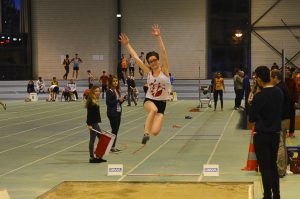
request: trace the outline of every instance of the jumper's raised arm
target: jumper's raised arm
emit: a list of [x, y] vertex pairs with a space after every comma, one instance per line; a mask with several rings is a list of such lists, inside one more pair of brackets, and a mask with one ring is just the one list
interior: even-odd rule
[[162, 61], [162, 72], [166, 75], [168, 76], [169, 74], [168, 68], [169, 68], [167, 56], [166, 50], [161, 36], [161, 32], [160, 28], [158, 24], [154, 24], [152, 27], [152, 35], [154, 35], [157, 39], [159, 44], [160, 50]]

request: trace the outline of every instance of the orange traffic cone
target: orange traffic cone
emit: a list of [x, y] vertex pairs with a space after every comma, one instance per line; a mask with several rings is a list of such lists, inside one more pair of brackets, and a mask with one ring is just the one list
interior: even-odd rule
[[244, 170], [250, 171], [254, 170], [257, 170], [257, 166], [258, 166], [255, 152], [254, 147], [253, 140], [254, 132], [254, 128], [252, 128], [252, 130], [250, 142], [248, 155], [247, 166], [241, 169]]

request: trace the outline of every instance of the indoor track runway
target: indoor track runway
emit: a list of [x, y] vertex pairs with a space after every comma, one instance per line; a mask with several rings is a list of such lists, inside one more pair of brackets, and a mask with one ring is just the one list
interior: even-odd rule
[[[147, 145], [140, 150], [144, 121], [146, 116], [141, 102], [136, 106], [127, 107], [124, 103], [121, 125], [117, 142], [117, 147], [123, 151], [116, 154], [111, 154], [104, 157], [109, 162], [98, 164], [88, 164], [89, 155], [88, 150], [89, 133], [85, 125], [86, 113], [83, 102], [79, 101], [73, 102], [46, 102], [42, 101], [34, 102], [12, 101], [7, 103], [8, 107], [6, 111], [0, 109], [0, 188], [7, 189], [11, 199], [30, 199], [38, 197], [64, 181], [77, 181], [104, 182], [109, 181], [117, 183], [122, 182], [164, 182], [221, 183], [249, 184], [250, 189], [253, 185], [255, 199], [262, 198], [262, 187], [260, 177], [256, 171], [241, 171], [246, 164], [251, 131], [238, 129], [241, 113], [233, 109], [233, 102], [229, 100], [224, 102], [225, 107], [223, 112], [218, 109], [214, 112], [212, 108], [204, 108], [199, 112], [188, 112], [198, 105], [198, 101], [188, 100], [182, 100], [175, 102], [168, 102], [163, 127], [159, 136], [151, 138]], [[290, 175], [280, 180], [281, 185], [282, 199], [299, 199], [300, 175]], [[202, 172], [203, 164], [219, 164], [220, 172], [220, 177], [205, 177]], [[107, 164], [124, 164], [124, 176], [107, 176]], [[102, 129], [110, 130], [109, 124], [106, 114], [106, 106], [102, 100], [101, 105]], [[288, 144], [300, 145], [299, 135], [294, 139], [288, 139]], [[243, 197], [236, 198], [248, 198], [248, 190]], [[185, 119], [185, 116], [191, 116], [191, 119]]]

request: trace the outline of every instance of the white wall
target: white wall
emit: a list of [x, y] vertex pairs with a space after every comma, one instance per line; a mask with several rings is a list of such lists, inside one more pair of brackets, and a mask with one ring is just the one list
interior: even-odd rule
[[[98, 77], [102, 70], [107, 70], [112, 74], [116, 69], [117, 40], [116, 33], [117, 29], [116, 18], [116, 0], [32, 0], [33, 59], [35, 77], [40, 75], [48, 79], [54, 76], [62, 78], [64, 70], [60, 62], [60, 56], [68, 53], [72, 56], [77, 52], [84, 61], [81, 67], [79, 79], [86, 79], [86, 70], [91, 69]], [[154, 0], [150, 1], [138, 0], [122, 0], [122, 31], [128, 34], [132, 44], [138, 53], [142, 50], [146, 53], [153, 50], [160, 51], [154, 38], [150, 35], [151, 25], [156, 23], [161, 26], [162, 34], [166, 47], [170, 65], [170, 72], [178, 79], [198, 79], [200, 66], [200, 79], [207, 78], [206, 25], [207, 11], [206, 0], [187, 0], [183, 1], [167, 0]], [[255, 26], [275, 26], [282, 25], [281, 18], [289, 25], [300, 25], [300, 0], [283, 0]], [[256, 30], [260, 34], [278, 50], [285, 49], [288, 59], [298, 52], [300, 45], [287, 29], [278, 29], [276, 30]], [[281, 63], [281, 58], [261, 40], [252, 33], [252, 69], [259, 65], [270, 65], [274, 62]], [[262, 15], [277, 0], [252, 0], [252, 23]], [[92, 55], [104, 55], [104, 61], [92, 61]], [[295, 64], [300, 65], [300, 55], [294, 60]], [[299, 36], [300, 29], [292, 29], [294, 33]], [[128, 53], [123, 49], [123, 53]]]
[[[79, 79], [86, 79], [87, 75], [86, 70], [91, 69], [93, 73], [98, 77], [103, 70], [114, 71], [113, 65], [115, 61], [117, 38], [116, 32], [115, 1], [111, 0], [32, 0], [32, 16], [33, 50], [33, 59], [34, 77], [41, 76], [48, 80], [54, 76], [61, 80], [65, 70], [61, 64], [61, 55], [69, 54], [72, 58], [76, 52], [84, 60], [80, 67]], [[93, 55], [103, 55], [104, 61], [94, 61], [92, 58]], [[69, 71], [72, 73], [72, 69]]]
[[[275, 7], [263, 18], [254, 26], [282, 26], [284, 25], [281, 21], [282, 18], [288, 25], [300, 25], [300, 0], [283, 0]], [[278, 50], [285, 49], [287, 59], [290, 58], [296, 54], [300, 49], [300, 43], [292, 35], [286, 28], [284, 29], [261, 30], [257, 30], [257, 32]], [[281, 66], [281, 57], [277, 54], [270, 48], [260, 39], [252, 33], [252, 69], [255, 69], [257, 66], [262, 65], [271, 66], [275, 62]], [[276, 2], [275, 0], [252, 0], [252, 23], [257, 20], [260, 16]], [[300, 55], [293, 60], [296, 65], [300, 66]], [[296, 29], [291, 29], [296, 35], [300, 36], [300, 28]]]
[[[123, 31], [128, 35], [133, 46], [138, 53], [139, 54], [142, 50], [146, 53], [154, 50], [159, 52], [159, 47], [154, 37], [150, 34], [152, 24], [159, 24], [161, 27], [162, 35], [166, 48], [170, 67], [170, 71], [175, 78], [184, 79], [197, 79], [199, 76], [199, 63], [200, 65], [200, 78], [207, 78], [206, 45], [206, 0], [187, 0], [183, 1], [163, 0], [142, 1], [140, 0], [122, 0], [122, 7], [127, 9], [123, 9], [122, 18]], [[123, 49], [125, 53], [127, 53], [125, 49]]]
[[[32, 21], [33, 43], [33, 61], [35, 77], [40, 75], [48, 79], [56, 76], [61, 79], [65, 70], [60, 63], [60, 56], [69, 53], [71, 57], [77, 52], [84, 62], [81, 66], [79, 79], [86, 79], [86, 70], [91, 68], [92, 72], [97, 71], [97, 77], [103, 69], [111, 71], [115, 71], [117, 43], [116, 33], [117, 29], [116, 18], [116, 0], [32, 0]], [[206, 47], [206, 0], [187, 0], [183, 1], [161, 0], [144, 1], [140, 0], [122, 0], [122, 25], [123, 31], [127, 33], [132, 41], [132, 43], [138, 52], [145, 51], [159, 50], [157, 43], [150, 34], [151, 25], [155, 23], [161, 25], [163, 36], [167, 50], [170, 66], [170, 72], [178, 79], [195, 79], [199, 77], [198, 67], [200, 63], [201, 71], [201, 78], [207, 78]], [[104, 55], [104, 61], [92, 61], [92, 55], [99, 54]]]

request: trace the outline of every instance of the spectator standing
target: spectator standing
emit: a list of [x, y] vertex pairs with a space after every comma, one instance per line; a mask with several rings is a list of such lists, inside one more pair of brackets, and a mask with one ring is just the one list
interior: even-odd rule
[[101, 158], [103, 157], [95, 157], [94, 154], [94, 144], [97, 136], [99, 140], [100, 135], [92, 129], [98, 130], [97, 131], [101, 132], [100, 128], [99, 123], [101, 123], [101, 119], [99, 101], [100, 92], [100, 88], [96, 86], [93, 86], [90, 90], [90, 91], [85, 104], [85, 108], [87, 109], [87, 116], [86, 123], [88, 128], [90, 132], [89, 149], [89, 153], [90, 157], [89, 159], [89, 163], [95, 163], [108, 162], [105, 160]]
[[279, 177], [284, 177], [286, 174], [287, 166], [287, 162], [288, 156], [287, 158], [286, 139], [286, 134], [288, 127], [289, 118], [289, 114], [290, 98], [288, 93], [288, 89], [285, 83], [280, 80], [282, 80], [282, 76], [280, 71], [276, 69], [272, 69], [274, 70], [271, 70], [271, 83], [275, 86], [281, 89], [281, 90], [283, 94], [283, 99], [282, 114], [281, 123], [280, 142], [278, 152], [277, 164]]
[[241, 108], [241, 102], [243, 98], [243, 78], [244, 72], [240, 70], [237, 70], [236, 74], [235, 74], [233, 79], [234, 81], [234, 86], [235, 96], [236, 94], [235, 99], [235, 104], [234, 109], [236, 110]]
[[257, 79], [257, 84], [262, 88], [261, 92], [254, 95], [252, 103], [249, 114], [249, 122], [255, 123], [253, 140], [258, 163], [261, 173], [264, 191], [264, 199], [280, 199], [280, 195], [279, 178], [276, 161], [277, 161], [279, 143], [280, 139], [281, 122], [282, 116], [283, 94], [281, 90], [277, 87], [273, 86], [270, 81], [270, 71], [268, 67], [264, 66], [258, 66], [255, 71]]
[[244, 72], [243, 83], [243, 96], [245, 96], [245, 106], [246, 112], [248, 115], [249, 109], [249, 105], [248, 101], [249, 95], [251, 91], [251, 89], [249, 77], [247, 74], [247, 73]]
[[251, 90], [249, 94], [248, 100], [248, 104], [251, 105], [253, 100], [253, 96], [257, 93], [260, 92], [260, 89], [257, 83], [256, 75], [254, 71], [252, 74], [253, 86], [252, 84]]
[[111, 130], [112, 128], [112, 133], [116, 135], [114, 142], [111, 149], [111, 152], [117, 152], [121, 151], [116, 147], [116, 142], [119, 129], [121, 121], [122, 106], [121, 106], [124, 101], [125, 101], [126, 97], [121, 95], [121, 91], [118, 78], [115, 75], [113, 78], [109, 79], [108, 89], [106, 93], [107, 117], [108, 116], [110, 122]]
[[221, 73], [219, 72], [218, 71], [215, 75], [215, 77], [212, 81], [213, 94], [214, 100], [214, 111], [216, 111], [217, 103], [218, 99], [218, 95], [220, 97], [221, 107], [222, 112], [223, 110], [223, 91], [225, 91], [225, 87], [224, 80], [222, 77]]
[[298, 101], [297, 90], [296, 82], [294, 78], [292, 78], [292, 74], [290, 69], [288, 68], [286, 68], [285, 73], [285, 82], [287, 86], [290, 99], [290, 104], [289, 108], [290, 108], [289, 114], [290, 112], [290, 117], [289, 132], [287, 135], [287, 137], [291, 137], [291, 138], [295, 137], [295, 105]]
[[88, 84], [90, 86], [88, 86], [90, 90], [93, 86], [93, 84], [95, 79], [91, 72], [91, 70], [87, 70], [88, 78]]
[[130, 55], [128, 63], [129, 63], [129, 74], [132, 74], [130, 75], [134, 77], [135, 68], [135, 64], [136, 64], [134, 59], [133, 59], [131, 55]]
[[121, 59], [118, 63], [117, 70], [117, 75], [119, 80], [122, 80], [123, 84], [125, 85], [126, 82], [124, 81], [126, 81], [124, 75], [123, 77], [122, 64], [122, 57]]
[[[144, 51], [143, 53], [142, 51], [139, 57], [139, 58], [142, 62], [142, 63], [146, 64], [146, 60], [144, 55]], [[144, 72], [139, 66], [139, 73], [141, 77], [141, 81], [144, 77]]]
[[134, 77], [131, 73], [130, 76], [129, 75], [126, 81], [127, 81], [127, 85], [128, 91], [127, 89], [128, 97], [127, 95], [128, 105], [126, 106], [131, 106], [131, 99], [134, 103], [136, 107], [137, 103], [135, 99], [134, 94], [133, 92], [136, 86], [135, 83]]
[[[295, 76], [295, 79], [297, 90], [298, 95], [300, 92], [300, 72], [298, 72]], [[300, 102], [298, 99], [298, 104]]]
[[169, 75], [171, 85], [173, 85], [174, 81], [174, 78], [170, 72]]
[[106, 75], [106, 71], [103, 71], [101, 77], [100, 75], [100, 79], [99, 79], [101, 84], [102, 90], [102, 99], [104, 99], [104, 93], [106, 93], [108, 84], [109, 77]]
[[74, 78], [75, 72], [76, 74], [75, 78], [77, 81], [79, 68], [80, 63], [81, 63], [83, 62], [81, 58], [79, 58], [77, 53], [76, 53], [74, 58], [72, 58], [71, 63], [73, 63], [73, 73], [72, 77]]
[[64, 73], [63, 78], [65, 80], [67, 80], [69, 72], [69, 68], [71, 61], [69, 60], [69, 56], [67, 53], [66, 56], [63, 62], [64, 67], [65, 71], [65, 75]]
[[122, 75], [124, 84], [126, 84], [125, 80], [127, 76], [127, 72], [128, 62], [124, 54], [122, 54], [121, 63]]

